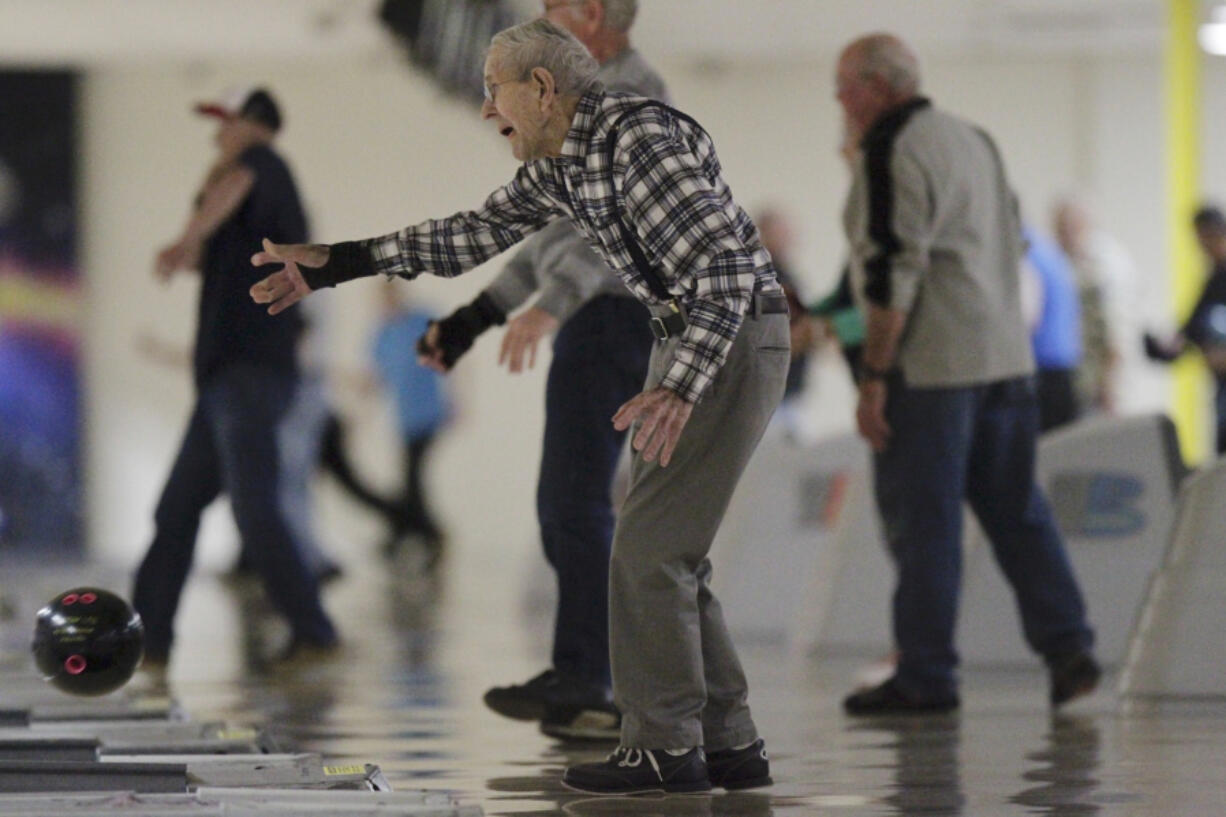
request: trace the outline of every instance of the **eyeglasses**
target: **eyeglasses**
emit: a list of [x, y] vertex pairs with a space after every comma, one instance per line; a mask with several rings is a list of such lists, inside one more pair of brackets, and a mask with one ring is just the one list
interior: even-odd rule
[[493, 104], [495, 102], [497, 90], [500, 86], [505, 84], [511, 80], [506, 81], [491, 83], [484, 83], [483, 86], [484, 100]]
[[510, 79], [492, 83], [483, 83], [483, 89], [484, 97], [486, 101], [492, 104], [496, 102], [497, 89], [504, 85], [519, 82], [523, 82], [527, 78]]

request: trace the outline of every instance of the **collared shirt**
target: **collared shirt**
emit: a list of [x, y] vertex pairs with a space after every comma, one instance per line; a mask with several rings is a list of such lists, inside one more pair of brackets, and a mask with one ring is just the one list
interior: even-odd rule
[[[563, 323], [586, 302], [598, 296], [633, 297], [582, 235], [564, 218], [559, 218], [519, 247], [500, 273], [484, 291], [504, 313], [511, 313], [535, 293], [539, 293], [534, 305]], [[597, 78], [607, 90], [632, 94], [669, 102], [667, 89], [662, 79], [633, 48], [626, 48], [601, 65]]]
[[1019, 264], [1024, 248], [1016, 203], [995, 145], [984, 131], [917, 98], [886, 113], [865, 134], [844, 213], [844, 222], [851, 249], [852, 290], [861, 308], [869, 304], [906, 313], [906, 323], [899, 345], [897, 364], [911, 387], [960, 387], [1032, 374], [1033, 359], [1021, 307]]
[[414, 277], [423, 272], [452, 277], [493, 257], [560, 215], [567, 216], [635, 295], [646, 304], [661, 303], [635, 265], [617, 224], [619, 212], [633, 231], [650, 263], [660, 271], [666, 288], [688, 311], [688, 324], [662, 384], [688, 402], [697, 402], [724, 362], [755, 290], [779, 291], [771, 261], [750, 218], [734, 201], [708, 134], [655, 104], [627, 115], [620, 123], [611, 166], [605, 150], [606, 135], [623, 113], [646, 100], [640, 97], [594, 91], [582, 96], [559, 156], [525, 163], [510, 183], [494, 191], [479, 209], [424, 223], [360, 243], [369, 250], [374, 272]]

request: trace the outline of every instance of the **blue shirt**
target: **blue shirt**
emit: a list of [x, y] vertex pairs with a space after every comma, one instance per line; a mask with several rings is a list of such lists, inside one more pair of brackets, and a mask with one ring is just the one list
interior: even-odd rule
[[1027, 228], [1024, 234], [1028, 242], [1027, 260], [1039, 274], [1042, 292], [1042, 307], [1038, 321], [1032, 333], [1032, 345], [1037, 367], [1041, 369], [1073, 369], [1079, 364], [1082, 356], [1080, 302], [1073, 270], [1070, 263], [1056, 244]]
[[408, 310], [386, 321], [377, 331], [373, 345], [373, 356], [379, 376], [393, 396], [400, 430], [405, 437], [411, 439], [434, 433], [446, 420], [449, 409], [439, 374], [417, 363], [416, 343], [428, 326], [431, 316], [422, 311]]

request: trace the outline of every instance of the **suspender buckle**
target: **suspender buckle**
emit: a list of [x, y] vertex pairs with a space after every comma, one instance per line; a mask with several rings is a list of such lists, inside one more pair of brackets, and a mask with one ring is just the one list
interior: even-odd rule
[[688, 323], [684, 307], [675, 299], [668, 302], [666, 306], [670, 311], [664, 315], [652, 316], [650, 320], [651, 331], [657, 339], [664, 340], [683, 333]]

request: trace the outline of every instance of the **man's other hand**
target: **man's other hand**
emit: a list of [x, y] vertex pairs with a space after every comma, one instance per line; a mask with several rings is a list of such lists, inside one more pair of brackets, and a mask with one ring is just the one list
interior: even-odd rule
[[859, 398], [856, 411], [857, 426], [860, 434], [870, 445], [875, 452], [880, 453], [886, 449], [892, 432], [885, 418], [885, 410], [888, 388], [884, 380], [874, 379], [863, 380], [859, 389]]
[[619, 431], [627, 430], [636, 420], [641, 424], [632, 441], [634, 449], [643, 453], [644, 459], [649, 462], [659, 459], [659, 464], [663, 467], [668, 465], [683, 430], [694, 407], [673, 392], [661, 386], [639, 394], [619, 408], [613, 418], [614, 427]]

